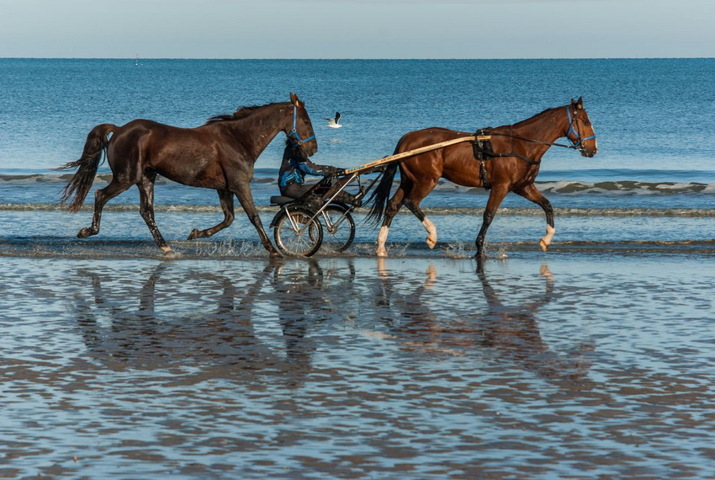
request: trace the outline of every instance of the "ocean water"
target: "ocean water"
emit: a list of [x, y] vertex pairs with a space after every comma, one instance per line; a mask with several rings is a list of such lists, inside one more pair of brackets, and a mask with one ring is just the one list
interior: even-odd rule
[[[471, 60], [312, 60], [0, 59], [0, 216], [16, 215], [20, 212], [55, 212], [60, 191], [71, 174], [51, 169], [79, 157], [88, 131], [98, 123], [110, 122], [120, 125], [139, 117], [184, 127], [198, 126], [213, 115], [232, 112], [239, 107], [287, 100], [289, 92], [297, 92], [307, 105], [320, 144], [314, 162], [345, 167], [359, 165], [391, 154], [402, 133], [435, 125], [466, 131], [516, 122], [582, 96], [597, 133], [600, 154], [587, 160], [571, 150], [553, 147], [544, 157], [537, 184], [556, 208], [557, 229], [564, 215], [580, 217], [589, 222], [602, 218], [601, 229], [611, 231], [616, 240], [648, 240], [649, 231], [633, 237], [628, 229], [609, 227], [614, 218], [672, 218], [671, 230], [691, 240], [713, 239], [715, 228], [701, 228], [715, 213], [715, 137], [709, 133], [715, 130], [715, 59]], [[449, 229], [454, 213], [480, 217], [488, 193], [443, 182], [422, 204]], [[157, 206], [192, 215], [205, 212], [207, 225], [218, 215], [218, 201], [214, 192], [160, 181], [155, 193]], [[276, 176], [284, 142], [280, 134], [258, 159], [253, 186], [255, 201], [270, 220], [269, 197], [277, 193]], [[499, 216], [544, 216], [538, 207], [515, 195], [508, 195]], [[110, 202], [108, 210], [137, 205], [139, 195], [132, 189]], [[139, 216], [121, 231], [150, 238]], [[340, 110], [344, 129], [329, 129], [326, 119]], [[227, 238], [239, 237], [247, 222], [239, 216], [240, 225], [220, 234]], [[390, 239], [407, 242], [422, 240], [393, 230]], [[104, 164], [94, 188], [105, 186], [110, 173]], [[59, 227], [75, 221], [69, 214], [56, 216]], [[99, 237], [117, 231], [108, 218]], [[167, 228], [163, 212], [156, 219], [162, 231]], [[473, 242], [478, 225], [462, 241]], [[24, 235], [42, 235], [42, 231], [24, 230]], [[78, 214], [88, 224], [88, 212]]]

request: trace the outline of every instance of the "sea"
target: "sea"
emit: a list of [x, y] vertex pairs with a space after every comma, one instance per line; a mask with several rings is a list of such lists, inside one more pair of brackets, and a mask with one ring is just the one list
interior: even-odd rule
[[[0, 60], [0, 478], [225, 480], [240, 479], [552, 479], [557, 478], [706, 479], [715, 473], [715, 300], [715, 59], [348, 60], [18, 59]], [[287, 101], [293, 91], [305, 102], [320, 146], [314, 162], [350, 168], [390, 155], [404, 132], [436, 125], [464, 131], [514, 123], [581, 97], [596, 130], [599, 152], [593, 159], [555, 146], [545, 154], [536, 184], [555, 207], [556, 234], [547, 253], [538, 248], [546, 225], [542, 209], [513, 194], [506, 197], [487, 235], [487, 260], [476, 262], [473, 247], [489, 192], [441, 182], [422, 204], [438, 231], [437, 247], [428, 249], [423, 226], [407, 211], [395, 217], [388, 241], [388, 258], [374, 258], [377, 227], [366, 221], [365, 208], [356, 210], [356, 243], [343, 253], [319, 251], [313, 258], [270, 259], [242, 211], [232, 226], [209, 239], [185, 240], [192, 228], [207, 228], [222, 219], [216, 192], [158, 180], [155, 191], [157, 224], [176, 255], [161, 254], [139, 214], [136, 188], [125, 192], [107, 204], [100, 234], [84, 240], [75, 235], [92, 221], [91, 193], [83, 209], [73, 215], [57, 204], [71, 172], [54, 169], [79, 158], [88, 132], [96, 125], [146, 118], [182, 127], [201, 126], [208, 118], [247, 106]], [[268, 199], [279, 192], [276, 180], [284, 143], [281, 133], [258, 158], [251, 186], [265, 227], [278, 210]], [[103, 163], [93, 188], [105, 186], [112, 174]], [[326, 127], [337, 111], [341, 113], [341, 129]]]
[[[390, 155], [402, 134], [434, 125], [470, 132], [482, 127], [512, 124], [582, 96], [597, 133], [599, 154], [587, 159], [572, 150], [553, 147], [544, 156], [537, 184], [556, 208], [557, 235], [553, 241], [653, 241], [702, 242], [715, 238], [715, 137], [710, 133], [715, 131], [715, 59], [458, 60], [180, 60], [133, 59], [0, 59], [0, 212], [9, 219], [5, 238], [44, 236], [72, 236], [91, 219], [85, 211], [75, 216], [57, 211], [59, 193], [70, 174], [52, 169], [79, 158], [88, 131], [99, 123], [123, 124], [139, 117], [183, 127], [201, 126], [210, 116], [235, 111], [238, 107], [286, 101], [292, 91], [304, 99], [320, 144], [314, 162], [349, 168]], [[482, 189], [459, 187], [443, 180], [423, 204], [431, 215], [440, 215], [444, 241], [473, 243], [488, 193]], [[170, 230], [180, 221], [166, 214], [209, 224], [220, 214], [216, 192], [160, 181], [156, 189], [157, 221], [168, 240], [183, 240], [189, 232]], [[276, 180], [284, 139], [281, 133], [258, 158], [252, 189], [266, 223], [275, 211], [268, 198], [278, 192]], [[499, 216], [514, 216], [542, 227], [543, 214], [540, 208], [513, 194], [507, 197], [486, 241], [524, 242], [539, 241], [532, 227], [517, 229], [529, 237], [516, 238]], [[115, 226], [110, 215], [104, 223], [100, 238], [143, 240], [151, 238], [141, 218], [133, 213], [139, 197], [134, 188], [111, 201], [107, 208], [132, 209], [131, 217]], [[410, 215], [404, 226], [392, 229], [390, 239], [400, 243], [422, 243], [421, 225]], [[222, 240], [256, 241], [256, 234], [243, 216], [235, 225], [215, 237]], [[375, 229], [358, 227], [357, 242], [374, 243]], [[340, 111], [343, 129], [327, 128], [327, 118]], [[111, 172], [104, 163], [94, 187], [105, 186]], [[633, 225], [650, 224], [653, 229], [628, 228]], [[24, 219], [29, 211], [40, 224]], [[469, 229], [462, 228], [464, 218], [469, 218]], [[593, 230], [595, 218], [603, 221]]]

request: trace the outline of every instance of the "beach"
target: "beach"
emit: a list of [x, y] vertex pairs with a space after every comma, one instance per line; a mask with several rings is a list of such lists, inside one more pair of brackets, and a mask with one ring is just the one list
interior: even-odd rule
[[3, 257], [0, 357], [4, 414], [0, 429], [4, 452], [0, 475], [7, 477], [97, 478], [102, 476], [160, 478], [507, 478], [707, 478], [714, 466], [712, 322], [715, 318], [711, 289], [715, 276], [710, 253], [581, 254], [556, 250], [552, 255], [518, 250], [508, 260], [483, 262], [410, 253], [387, 259], [319, 256], [315, 259], [217, 258], [164, 260], [160, 258], [74, 258], [61, 255]]
[[[204, 60], [0, 59], [3, 140], [0, 144], [0, 330], [0, 445], [0, 478], [303, 479], [367, 478], [472, 479], [710, 478], [715, 470], [715, 354], [713, 348], [715, 261], [715, 170], [710, 97], [715, 63], [712, 59], [650, 59], [443, 61]], [[190, 128], [240, 106], [286, 101], [291, 90], [305, 99], [321, 146], [315, 162], [348, 168], [390, 155], [402, 133], [435, 125], [467, 131], [516, 122], [582, 95], [598, 136], [599, 154], [588, 160], [567, 149], [550, 149], [535, 183], [554, 206], [556, 233], [547, 253], [538, 248], [546, 226], [543, 210], [512, 193], [503, 201], [487, 234], [485, 262], [472, 258], [488, 192], [441, 181], [421, 205], [439, 234], [435, 249], [426, 247], [424, 225], [405, 209], [392, 222], [385, 260], [374, 257], [378, 227], [365, 221], [367, 207], [357, 209], [355, 243], [341, 255], [322, 250], [312, 257], [271, 260], [241, 208], [233, 225], [209, 239], [187, 240], [190, 231], [215, 225], [222, 217], [216, 192], [157, 179], [156, 223], [174, 252], [168, 257], [157, 247], [139, 213], [137, 189], [132, 188], [107, 204], [98, 236], [78, 240], [77, 232], [91, 223], [93, 194], [112, 178], [107, 163], [102, 164], [83, 209], [72, 215], [57, 204], [71, 173], [52, 170], [79, 157], [89, 129], [102, 122], [121, 124], [138, 117]], [[266, 232], [278, 208], [271, 205], [284, 139], [281, 133], [258, 159], [250, 186]], [[320, 121], [339, 110], [342, 129], [326, 128]]]

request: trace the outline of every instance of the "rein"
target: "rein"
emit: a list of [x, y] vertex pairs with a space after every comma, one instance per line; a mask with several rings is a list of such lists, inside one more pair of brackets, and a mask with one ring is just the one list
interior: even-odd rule
[[311, 136], [304, 139], [300, 137], [296, 127], [297, 123], [297, 107], [294, 103], [293, 108], [292, 129], [287, 135], [291, 142], [291, 145], [295, 147], [298, 146], [298, 147], [311, 140], [315, 139], [315, 135], [311, 135]]
[[[572, 116], [569, 106], [565, 106], [569, 125], [565, 135], [570, 142], [570, 145], [552, 142], [548, 142], [532, 138], [517, 136], [512, 133], [493, 133], [490, 128], [478, 130], [476, 135], [500, 136], [507, 137], [518, 140], [544, 145], [575, 149], [580, 151], [583, 150], [583, 142], [597, 137], [594, 135], [583, 138], [577, 128], [573, 128], [576, 120], [577, 112]], [[540, 162], [514, 152], [508, 153], [496, 153], [491, 150], [491, 145], [488, 151], [484, 150], [482, 154], [489, 157], [515, 157], [525, 161], [532, 165], [538, 165]], [[572, 132], [577, 140], [572, 140], [569, 136]], [[513, 132], [513, 124], [510, 128]], [[475, 141], [475, 149], [477, 144]]]

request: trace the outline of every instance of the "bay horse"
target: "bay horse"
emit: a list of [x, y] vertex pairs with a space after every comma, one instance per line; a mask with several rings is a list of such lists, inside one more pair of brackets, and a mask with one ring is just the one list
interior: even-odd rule
[[78, 169], [63, 190], [60, 203], [64, 204], [74, 195], [68, 206], [70, 213], [79, 211], [92, 185], [104, 152], [113, 175], [109, 185], [96, 191], [92, 225], [80, 230], [77, 236], [82, 239], [99, 233], [102, 209], [108, 201], [136, 184], [140, 194], [140, 213], [159, 248], [166, 254], [171, 254], [172, 250], [165, 241], [154, 220], [154, 185], [157, 174], [184, 185], [213, 189], [217, 191], [224, 216], [223, 222], [204, 230], [193, 229], [188, 239], [208, 237], [229, 226], [234, 220], [233, 195], [237, 197], [249, 219], [256, 229], [263, 245], [272, 257], [281, 256], [266, 235], [253, 200], [250, 184], [257, 158], [279, 132], [283, 131], [294, 145], [310, 156], [317, 152], [318, 146], [310, 119], [304, 104], [295, 94], [290, 93], [290, 102], [275, 103], [259, 106], [239, 108], [234, 114], [211, 117], [204, 125], [194, 128], [181, 128], [143, 119], [136, 119], [120, 127], [112, 124], [99, 124], [89, 132], [81, 158], [58, 169]]
[[[402, 161], [389, 164], [381, 180], [369, 200], [372, 204], [369, 218], [382, 225], [378, 235], [376, 256], [387, 256], [385, 245], [393, 218], [404, 204], [420, 220], [428, 233], [426, 242], [431, 249], [437, 244], [437, 229], [420, 208], [420, 203], [435, 187], [439, 179], [443, 178], [462, 186], [490, 188], [481, 228], [476, 239], [476, 258], [484, 258], [484, 242], [486, 233], [502, 200], [511, 191], [542, 207], [546, 215], [546, 234], [540, 241], [541, 250], [546, 251], [555, 233], [552, 205], [534, 185], [543, 156], [552, 145], [574, 148], [587, 158], [597, 154], [597, 143], [593, 127], [583, 104], [583, 99], [579, 98], [564, 106], [548, 109], [530, 118], [515, 124], [480, 130], [478, 134], [489, 140], [485, 144], [466, 141], [409, 157]], [[394, 154], [476, 134], [435, 127], [406, 133], [398, 142]], [[401, 174], [400, 184], [388, 204], [388, 198], [398, 166]], [[553, 143], [561, 137], [567, 137], [571, 145]]]

